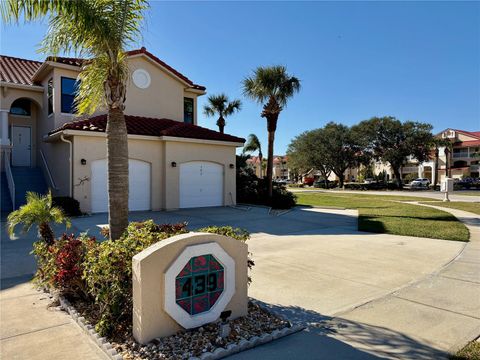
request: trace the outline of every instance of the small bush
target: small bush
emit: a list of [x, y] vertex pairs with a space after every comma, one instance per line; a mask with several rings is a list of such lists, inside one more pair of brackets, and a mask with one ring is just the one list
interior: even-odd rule
[[[121, 238], [115, 241], [106, 240], [100, 243], [84, 234], [79, 237], [63, 235], [50, 246], [42, 240], [34, 243], [33, 253], [37, 261], [38, 268], [34, 281], [41, 287], [57, 290], [71, 298], [80, 298], [89, 303], [96, 325], [96, 329], [102, 336], [111, 335], [119, 331], [124, 331], [131, 326], [133, 301], [132, 296], [132, 260], [133, 256], [150, 246], [169, 237], [187, 232], [186, 223], [168, 224], [159, 225], [150, 220], [143, 222], [131, 222]], [[229, 236], [240, 241], [246, 241], [249, 237], [249, 233], [244, 230], [227, 226], [221, 227], [212, 226], [197, 230], [212, 233]], [[248, 265], [250, 269], [254, 264], [249, 255]]]
[[53, 206], [55, 206], [60, 207], [67, 216], [81, 216], [82, 214], [79, 203], [76, 199], [69, 197], [54, 197], [53, 196], [52, 201]]
[[83, 263], [87, 250], [97, 245], [95, 238], [91, 238], [84, 234], [77, 238], [73, 235], [68, 235], [64, 234], [52, 244], [50, 246], [43, 241], [38, 241], [33, 244], [33, 253], [37, 262], [37, 271], [34, 277], [34, 281], [38, 286], [49, 289], [56, 289], [67, 295], [79, 296], [84, 298], [87, 296], [85, 283], [82, 277], [82, 271]]
[[187, 232], [185, 223], [179, 224], [173, 224], [157, 225], [151, 220], [143, 222], [131, 222], [120, 239], [114, 241], [108, 240], [101, 243], [96, 247], [89, 248], [84, 264], [83, 276], [86, 282], [88, 292], [94, 299], [101, 317], [96, 325], [96, 330], [102, 335], [112, 334], [117, 324], [122, 324], [126, 321], [131, 321], [132, 301], [132, 260], [133, 256], [155, 243], [171, 236]]

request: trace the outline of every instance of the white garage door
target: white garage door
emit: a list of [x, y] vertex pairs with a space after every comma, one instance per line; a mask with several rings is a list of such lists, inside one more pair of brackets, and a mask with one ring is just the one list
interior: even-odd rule
[[216, 163], [195, 161], [186, 163], [180, 165], [180, 208], [206, 207], [213, 206], [223, 206], [223, 166]]
[[[151, 210], [151, 192], [151, 169], [149, 163], [142, 161], [131, 159], [129, 161], [129, 211]], [[92, 176], [91, 181], [91, 201], [93, 213], [108, 211], [107, 171], [107, 163], [106, 159], [93, 161], [91, 165]]]

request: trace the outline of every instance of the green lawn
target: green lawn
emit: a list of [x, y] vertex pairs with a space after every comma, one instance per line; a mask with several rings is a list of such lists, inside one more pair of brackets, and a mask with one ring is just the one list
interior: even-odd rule
[[480, 203], [464, 202], [455, 201], [447, 202], [432, 202], [430, 201], [426, 202], [422, 201], [421, 203], [423, 204], [432, 205], [449, 208], [461, 210], [471, 212], [480, 215]]
[[480, 200], [480, 191], [478, 190], [472, 190], [468, 191], [454, 191], [453, 195], [466, 196], [477, 196]]
[[414, 201], [429, 200], [429, 202], [439, 203], [427, 198], [423, 198], [407, 196], [392, 196], [353, 194], [323, 193], [296, 193], [298, 200], [298, 205], [334, 207], [340, 207], [359, 210], [359, 230], [363, 231], [401, 235], [444, 239], [462, 241], [468, 241], [469, 237], [468, 229], [452, 215], [443, 211], [411, 204], [400, 203], [397, 201]]
[[470, 343], [464, 348], [458, 352], [454, 355], [450, 356], [450, 360], [480, 360], [480, 342], [476, 341], [473, 341]]

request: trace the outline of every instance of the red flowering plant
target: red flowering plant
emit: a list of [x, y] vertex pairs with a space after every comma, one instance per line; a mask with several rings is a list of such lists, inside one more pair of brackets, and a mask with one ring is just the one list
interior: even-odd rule
[[35, 243], [33, 252], [37, 260], [38, 269], [35, 278], [35, 282], [42, 287], [59, 290], [62, 294], [75, 297], [88, 298], [85, 282], [83, 278], [83, 263], [88, 250], [98, 245], [95, 238], [82, 233], [78, 238], [73, 234], [70, 235], [64, 234], [51, 245], [38, 242]]

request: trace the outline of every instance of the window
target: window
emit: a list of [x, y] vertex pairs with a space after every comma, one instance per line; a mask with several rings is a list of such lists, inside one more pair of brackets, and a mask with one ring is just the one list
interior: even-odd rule
[[61, 79], [61, 113], [74, 113], [76, 109], [75, 110], [74, 102], [75, 94], [78, 87], [78, 83], [76, 79], [63, 77]]
[[194, 122], [194, 99], [192, 98], [184, 98], [184, 122], [187, 123], [193, 124]]
[[53, 112], [53, 80], [52, 78], [48, 80], [47, 87], [47, 92], [48, 110], [48, 115], [52, 114]]
[[30, 116], [31, 114], [31, 104], [30, 100], [26, 99], [16, 99], [12, 104], [10, 109], [10, 113], [15, 115]]

